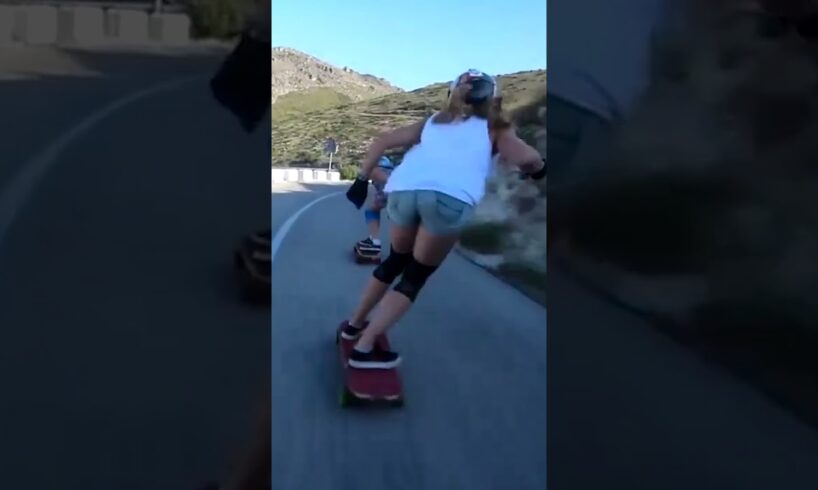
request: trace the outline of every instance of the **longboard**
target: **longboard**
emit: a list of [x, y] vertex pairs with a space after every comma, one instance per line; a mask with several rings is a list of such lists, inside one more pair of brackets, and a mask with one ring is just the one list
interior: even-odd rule
[[[336, 334], [336, 344], [338, 345], [344, 380], [340, 399], [340, 403], [343, 407], [359, 405], [367, 403], [383, 403], [395, 407], [403, 406], [404, 402], [401, 380], [398, 375], [397, 369], [357, 369], [349, 367], [347, 362], [356, 341], [343, 339], [340, 334], [345, 322], [338, 327]], [[382, 349], [389, 349], [390, 345], [386, 336], [383, 335], [377, 340]]]
[[244, 298], [255, 303], [270, 303], [271, 288], [270, 270], [264, 270], [265, 266], [269, 269], [269, 251], [259, 250], [258, 247], [253, 247], [246, 238], [234, 251], [234, 265], [238, 273], [241, 292]]
[[354, 258], [356, 263], [361, 264], [365, 264], [365, 263], [377, 265], [381, 263], [381, 258], [380, 253], [372, 254], [363, 253], [359, 250], [357, 246], [353, 246], [353, 252]]

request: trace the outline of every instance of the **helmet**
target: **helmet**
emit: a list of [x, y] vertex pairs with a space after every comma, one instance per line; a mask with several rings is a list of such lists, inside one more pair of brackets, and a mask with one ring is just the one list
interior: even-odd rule
[[471, 69], [466, 72], [458, 76], [451, 84], [449, 90], [449, 95], [458, 86], [463, 75], [466, 75], [465, 83], [469, 83], [472, 87], [465, 97], [465, 102], [470, 105], [478, 105], [484, 102], [488, 99], [497, 95], [497, 87], [495, 79], [491, 76], [479, 70]]

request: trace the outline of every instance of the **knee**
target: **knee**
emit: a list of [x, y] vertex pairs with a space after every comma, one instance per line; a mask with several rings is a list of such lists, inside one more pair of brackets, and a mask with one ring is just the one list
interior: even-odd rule
[[418, 294], [425, 284], [428, 278], [437, 270], [438, 266], [433, 266], [420, 263], [412, 257], [406, 266], [401, 279], [395, 287], [394, 290], [406, 296], [410, 301], [414, 302]]
[[389, 256], [374, 270], [373, 275], [376, 279], [386, 284], [392, 284], [397, 277], [401, 275], [412, 258], [411, 252], [403, 253], [399, 253], [394, 250], [394, 248], [391, 248]]

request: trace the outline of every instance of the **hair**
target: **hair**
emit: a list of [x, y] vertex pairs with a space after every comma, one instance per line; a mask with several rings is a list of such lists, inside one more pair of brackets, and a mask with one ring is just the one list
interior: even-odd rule
[[456, 92], [452, 91], [449, 95], [446, 106], [441, 110], [432, 118], [432, 122], [436, 124], [446, 124], [451, 123], [459, 117], [466, 119], [473, 117], [477, 117], [488, 121], [490, 129], [494, 131], [504, 130], [512, 127], [511, 121], [503, 112], [501, 96], [487, 98], [483, 103], [473, 106], [466, 104], [464, 99], [457, 97]]

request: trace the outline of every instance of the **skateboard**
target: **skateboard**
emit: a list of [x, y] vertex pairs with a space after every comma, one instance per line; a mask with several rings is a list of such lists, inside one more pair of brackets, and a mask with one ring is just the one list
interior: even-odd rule
[[370, 254], [359, 251], [358, 247], [354, 245], [353, 250], [353, 255], [356, 263], [361, 264], [372, 264], [377, 265], [381, 263], [381, 258], [380, 253], [374, 253]]
[[[345, 326], [345, 321], [336, 330], [336, 343], [338, 347], [344, 378], [340, 399], [341, 406], [346, 407], [380, 403], [393, 407], [402, 407], [404, 403], [401, 380], [398, 375], [397, 369], [360, 369], [350, 368], [347, 364], [350, 353], [356, 341], [343, 339], [341, 335], [341, 329]], [[386, 336], [382, 335], [378, 340], [379, 345], [385, 349], [389, 349], [389, 342]]]
[[244, 239], [234, 252], [234, 265], [238, 274], [241, 295], [244, 299], [256, 304], [269, 304], [271, 296], [270, 261], [270, 251], [253, 244], [249, 239]]

